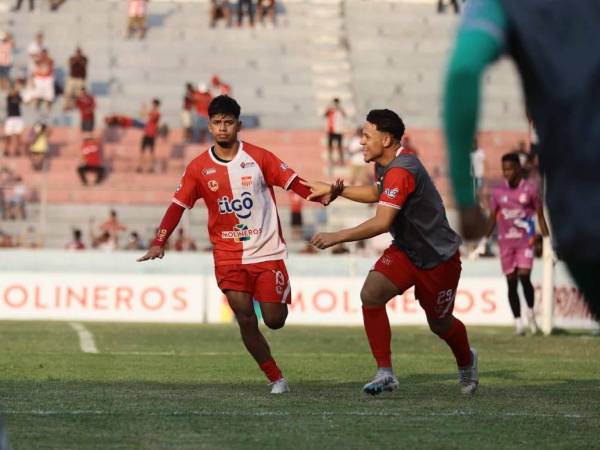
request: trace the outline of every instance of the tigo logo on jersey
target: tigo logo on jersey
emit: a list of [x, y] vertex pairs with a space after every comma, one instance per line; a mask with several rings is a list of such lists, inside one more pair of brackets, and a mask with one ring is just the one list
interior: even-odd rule
[[242, 192], [242, 199], [236, 199], [230, 200], [228, 196], [223, 196], [218, 200], [219, 210], [220, 214], [227, 214], [234, 213], [238, 218], [245, 219], [250, 217], [252, 212], [253, 202], [250, 192]]
[[242, 176], [241, 178], [241, 182], [242, 186], [247, 188], [251, 186], [252, 184], [252, 177], [250, 176]]
[[206, 176], [216, 173], [216, 169], [214, 168], [207, 168], [203, 170], [202, 169], [202, 173], [205, 177]]
[[221, 235], [222, 239], [233, 239], [235, 243], [248, 241], [254, 236], [258, 236], [262, 233], [262, 228], [248, 228], [248, 226], [244, 224], [236, 224], [233, 230], [222, 231]]
[[394, 188], [392, 189], [388, 188], [384, 190], [384, 195], [385, 195], [390, 198], [393, 199], [398, 195], [399, 191], [399, 189], [398, 188]]
[[207, 183], [209, 188], [209, 189], [214, 192], [216, 192], [219, 188], [218, 182], [215, 180], [211, 180]]
[[241, 163], [240, 166], [242, 169], [247, 168], [254, 167], [255, 165], [255, 163], [251, 161], [245, 161]]

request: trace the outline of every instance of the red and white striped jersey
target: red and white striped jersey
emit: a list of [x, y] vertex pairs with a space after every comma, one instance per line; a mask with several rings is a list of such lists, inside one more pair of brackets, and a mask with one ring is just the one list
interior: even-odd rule
[[208, 229], [213, 248], [215, 265], [246, 264], [287, 258], [287, 251], [277, 212], [273, 186], [278, 186], [287, 190], [297, 174], [272, 153], [265, 149], [241, 141], [238, 152], [233, 160], [226, 162], [218, 160], [210, 149], [189, 162], [172, 201], [183, 207], [190, 209], [199, 198], [203, 198], [208, 210]]
[[146, 0], [129, 0], [128, 5], [128, 17], [142, 17], [146, 16], [147, 8]]
[[12, 65], [13, 61], [13, 46], [12, 41], [4, 41], [0, 43], [0, 66], [8, 66]]

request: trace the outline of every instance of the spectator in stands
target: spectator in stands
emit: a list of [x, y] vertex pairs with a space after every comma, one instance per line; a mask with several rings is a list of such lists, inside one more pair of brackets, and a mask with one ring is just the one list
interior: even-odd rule
[[267, 25], [275, 26], [275, 15], [276, 9], [275, 0], [257, 0], [257, 12], [258, 18], [261, 24], [265, 24], [264, 19], [266, 15], [269, 20], [267, 23]]
[[[19, 11], [22, 5], [23, 1], [24, 0], [17, 0], [17, 2], [13, 8], [12, 9], [13, 12], [15, 12]], [[29, 0], [29, 11], [33, 11], [34, 9], [34, 0]]]
[[36, 230], [34, 226], [31, 225], [26, 228], [26, 230], [17, 237], [16, 244], [17, 247], [28, 249], [37, 249], [43, 247], [43, 241], [42, 237]]
[[484, 184], [485, 172], [486, 163], [485, 162], [486, 158], [484, 150], [478, 145], [478, 140], [474, 138], [473, 146], [471, 154], [471, 170], [474, 178], [475, 188], [476, 193], [480, 194], [482, 190]]
[[183, 108], [181, 114], [181, 119], [185, 137], [186, 141], [192, 141], [193, 137], [192, 126], [192, 110], [194, 105], [194, 101], [195, 89], [191, 83], [186, 83], [186, 89], [183, 100]]
[[106, 175], [106, 169], [103, 164], [102, 161], [101, 145], [99, 139], [89, 136], [83, 140], [81, 151], [82, 151], [82, 163], [77, 170], [82, 183], [87, 186], [89, 183], [87, 179], [87, 173], [90, 172], [95, 173], [95, 183], [96, 185], [102, 182]]
[[199, 142], [204, 143], [206, 139], [206, 135], [208, 130], [208, 107], [212, 99], [211, 95], [206, 84], [200, 83], [197, 90], [194, 95], [194, 100], [197, 116], [197, 127], [199, 131]]
[[342, 144], [343, 136], [342, 137], [343, 129], [343, 121], [346, 116], [345, 112], [341, 107], [339, 98], [334, 98], [331, 104], [327, 109], [324, 115], [326, 119], [328, 154], [330, 167], [334, 165], [333, 158], [333, 153], [334, 143], [337, 147], [338, 155], [338, 161], [339, 165], [344, 165], [344, 153]]
[[213, 28], [215, 27], [218, 20], [223, 19], [227, 27], [231, 27], [232, 22], [231, 17], [231, 6], [228, 0], [211, 0], [211, 12], [210, 27]]
[[136, 231], [134, 231], [130, 233], [128, 243], [125, 245], [124, 250], [141, 250], [146, 249], [146, 247], [141, 239], [139, 235]]
[[362, 185], [367, 184], [367, 176], [366, 172], [369, 166], [364, 162], [363, 147], [361, 143], [362, 133], [362, 127], [358, 127], [355, 131], [354, 135], [351, 138], [348, 145], [348, 151], [350, 158], [350, 185]]
[[80, 128], [83, 134], [90, 134], [94, 131], [95, 125], [95, 111], [96, 105], [94, 96], [88, 92], [84, 85], [82, 87], [76, 101], [76, 105], [80, 113]]
[[459, 15], [460, 9], [458, 1], [459, 0], [438, 0], [437, 5], [437, 12], [440, 13], [446, 12], [445, 11], [449, 3], [454, 8], [454, 12]]
[[49, 111], [51, 104], [54, 100], [55, 95], [54, 78], [54, 62], [49, 56], [47, 50], [43, 49], [36, 60], [35, 68], [33, 74], [33, 98], [36, 102], [36, 107], [38, 110], [43, 102], [46, 106], [46, 110]]
[[8, 197], [9, 191], [12, 186], [15, 177], [12, 171], [6, 166], [2, 166], [0, 169], [0, 216], [3, 220], [7, 218], [8, 208]]
[[33, 41], [29, 45], [27, 50], [28, 58], [28, 70], [29, 74], [33, 73], [35, 69], [37, 59], [38, 59], [43, 49], [45, 49], [44, 36], [42, 32], [38, 32], [35, 36]]
[[5, 142], [5, 156], [11, 156], [9, 155], [20, 156], [21, 154], [21, 136], [24, 130], [24, 122], [21, 113], [21, 109], [22, 99], [15, 83], [10, 88], [9, 94], [6, 98], [7, 106], [7, 114], [4, 126]]
[[73, 106], [74, 101], [78, 98], [81, 92], [85, 87], [87, 75], [88, 58], [83, 53], [81, 49], [77, 47], [74, 54], [69, 58], [69, 76], [66, 83], [64, 94], [65, 110], [70, 110]]
[[92, 240], [92, 248], [97, 250], [106, 251], [112, 251], [117, 249], [116, 243], [108, 231], [104, 231], [99, 235], [91, 234]]
[[14, 183], [8, 197], [8, 205], [7, 218], [14, 220], [23, 220], [27, 218], [26, 209], [26, 204], [27, 188], [23, 181], [21, 176], [16, 176]]
[[147, 0], [128, 0], [128, 20], [126, 37], [129, 39], [133, 33], [137, 32], [141, 40], [145, 37], [146, 29], [147, 5]]
[[229, 84], [223, 82], [217, 75], [213, 75], [211, 79], [211, 94], [213, 98], [220, 95], [224, 95], [231, 96], [231, 88]]
[[29, 154], [32, 164], [33, 169], [40, 172], [44, 166], [44, 162], [49, 150], [49, 141], [50, 131], [47, 125], [43, 122], [39, 122], [34, 125], [32, 132], [33, 136], [30, 142], [29, 149]]
[[184, 228], [179, 228], [177, 237], [175, 241], [173, 246], [175, 251], [181, 252], [184, 251], [197, 251], [197, 246], [194, 240], [186, 234]]
[[253, 4], [252, 0], [238, 0], [237, 11], [237, 23], [238, 27], [241, 27], [243, 23], [244, 11], [248, 15], [250, 26], [254, 28], [254, 11]]
[[58, 8], [67, 0], [50, 0], [50, 10], [53, 11], [53, 12], [58, 10]]
[[86, 247], [82, 240], [82, 233], [80, 229], [75, 228], [72, 232], [73, 234], [73, 238], [70, 242], [65, 245], [65, 250], [74, 251], [78, 251], [87, 249], [86, 248]]
[[104, 232], [108, 232], [109, 236], [114, 243], [116, 248], [118, 246], [119, 234], [120, 232], [124, 231], [128, 228], [121, 223], [118, 219], [116, 210], [111, 210], [109, 217], [99, 228]]
[[0, 32], [0, 91], [6, 91], [9, 89], [10, 81], [10, 73], [13, 62], [13, 56], [14, 42], [12, 36], [8, 33], [4, 32]]
[[1, 229], [0, 230], [0, 248], [9, 248], [13, 247], [13, 240], [10, 234]]
[[[142, 139], [140, 153], [140, 159], [138, 165], [137, 172], [142, 173], [145, 167], [147, 172], [153, 173], [155, 169], [155, 142], [158, 132], [161, 114], [160, 113], [160, 100], [156, 99], [152, 99], [152, 106], [149, 112], [147, 113], [144, 128], [144, 133]], [[147, 153], [148, 158], [145, 157]]]

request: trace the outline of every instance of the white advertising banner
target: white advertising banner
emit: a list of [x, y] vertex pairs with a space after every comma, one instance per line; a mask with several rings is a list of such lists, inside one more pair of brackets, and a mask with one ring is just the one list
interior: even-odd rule
[[29, 320], [33, 319], [50, 320], [119, 321], [144, 322], [204, 322], [204, 277], [161, 275], [58, 273], [5, 272], [0, 274], [0, 320]]
[[[292, 302], [289, 308], [288, 324], [335, 325], [362, 325], [360, 292], [364, 279], [358, 278], [294, 277], [292, 281]], [[504, 281], [496, 277], [483, 278], [469, 278], [462, 280], [457, 292], [454, 311], [457, 316], [469, 324], [494, 325], [512, 325], [512, 316], [506, 299], [506, 290]], [[414, 289], [409, 290], [388, 303], [388, 313], [391, 325], [426, 325], [426, 320], [423, 311], [414, 297]], [[209, 281], [208, 288], [209, 293], [207, 311], [208, 321], [216, 323], [232, 321], [233, 317], [222, 294], [214, 282]]]

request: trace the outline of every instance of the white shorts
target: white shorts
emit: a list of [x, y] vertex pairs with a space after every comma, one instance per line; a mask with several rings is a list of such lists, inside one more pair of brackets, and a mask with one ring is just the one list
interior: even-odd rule
[[35, 99], [39, 99], [51, 102], [53, 101], [55, 96], [54, 83], [54, 77], [33, 77], [33, 88], [32, 97]]
[[5, 121], [4, 127], [4, 131], [5, 135], [9, 136], [16, 135], [20, 135], [24, 130], [24, 120], [20, 117], [7, 117]]

